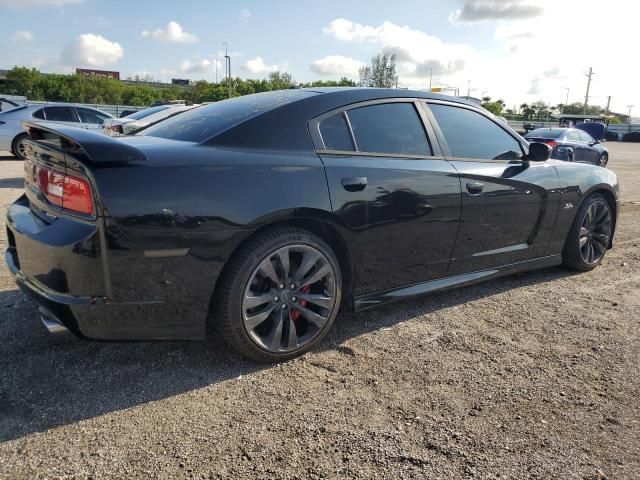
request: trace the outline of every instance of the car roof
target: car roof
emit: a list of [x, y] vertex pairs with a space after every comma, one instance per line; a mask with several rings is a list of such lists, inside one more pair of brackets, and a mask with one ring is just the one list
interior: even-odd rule
[[[481, 108], [477, 104], [461, 98], [421, 91], [380, 88], [350, 87], [325, 87], [317, 88], [307, 88], [283, 90], [259, 93], [222, 101], [216, 103], [237, 102], [235, 106], [241, 106], [253, 114], [247, 116], [231, 127], [214, 135], [206, 143], [222, 146], [271, 149], [284, 150], [312, 150], [312, 145], [307, 124], [309, 120], [328, 112], [355, 104], [369, 101], [399, 98], [414, 98], [440, 100], [468, 106], [477, 109]], [[202, 107], [204, 113], [217, 105], [213, 104]]]

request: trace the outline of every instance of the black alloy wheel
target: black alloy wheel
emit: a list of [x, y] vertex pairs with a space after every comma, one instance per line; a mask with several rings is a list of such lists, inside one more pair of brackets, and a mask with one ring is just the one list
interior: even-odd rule
[[611, 208], [607, 200], [601, 194], [595, 194], [588, 198], [580, 208], [568, 237], [563, 254], [563, 260], [566, 265], [576, 269], [585, 271], [593, 269], [602, 261], [610, 244], [612, 231], [612, 217]]

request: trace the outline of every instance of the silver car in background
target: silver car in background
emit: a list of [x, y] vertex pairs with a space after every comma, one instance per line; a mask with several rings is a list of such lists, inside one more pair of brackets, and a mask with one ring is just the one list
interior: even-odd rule
[[104, 121], [114, 117], [104, 112], [89, 107], [61, 104], [40, 104], [36, 105], [19, 106], [10, 110], [0, 112], [0, 151], [10, 151], [20, 159], [24, 159], [24, 149], [23, 140], [29, 136], [23, 129], [22, 123], [26, 121], [34, 121], [45, 124], [63, 124], [98, 131], [102, 129]]
[[148, 108], [134, 113], [122, 118], [113, 118], [105, 121], [103, 127], [103, 133], [110, 136], [128, 135], [135, 131], [179, 113], [190, 110], [198, 105], [168, 104]]

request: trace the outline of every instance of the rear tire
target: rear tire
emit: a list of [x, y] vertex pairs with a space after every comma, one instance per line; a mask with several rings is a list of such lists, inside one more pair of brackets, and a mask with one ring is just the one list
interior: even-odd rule
[[25, 149], [23, 141], [29, 137], [26, 133], [22, 133], [15, 137], [12, 143], [12, 153], [20, 160], [25, 160]]
[[579, 209], [566, 241], [562, 256], [564, 265], [572, 269], [580, 271], [591, 271], [601, 262], [605, 255], [611, 240], [612, 226], [612, 220], [611, 207], [604, 196], [596, 193], [588, 197], [582, 204]]
[[226, 341], [243, 355], [263, 362], [275, 362], [287, 360], [302, 354], [320, 342], [326, 335], [336, 318], [341, 298], [342, 279], [338, 261], [330, 247], [318, 236], [305, 230], [291, 227], [277, 227], [259, 234], [233, 255], [218, 282], [213, 305], [213, 326]]

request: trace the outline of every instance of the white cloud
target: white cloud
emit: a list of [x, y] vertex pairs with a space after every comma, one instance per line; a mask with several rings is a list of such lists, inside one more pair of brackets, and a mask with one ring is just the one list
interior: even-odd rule
[[32, 42], [34, 39], [32, 32], [31, 32], [27, 30], [19, 30], [21, 31], [16, 31], [11, 37], [12, 42], [17, 43], [25, 43]]
[[333, 76], [341, 75], [353, 77], [358, 75], [358, 71], [365, 64], [353, 58], [340, 55], [330, 55], [320, 59], [313, 61], [310, 68], [313, 72], [320, 75]]
[[242, 8], [244, 9], [241, 9], [240, 14], [243, 20], [247, 20], [252, 16], [252, 12], [246, 8]]
[[182, 29], [181, 25], [174, 21], [169, 21], [165, 28], [158, 28], [152, 31], [144, 30], [141, 32], [142, 37], [165, 42], [176, 43], [193, 43], [197, 42], [197, 37], [195, 34], [186, 32]]
[[517, 20], [534, 18], [542, 15], [544, 10], [542, 6], [521, 0], [462, 0], [463, 7], [452, 12], [449, 17], [449, 21], [453, 23], [465, 23], [470, 24], [490, 20]]
[[201, 59], [203, 60], [195, 61], [185, 60], [181, 63], [180, 70], [181, 73], [194, 74], [209, 74], [214, 72], [217, 63], [217, 67], [219, 74], [223, 68], [221, 62], [217, 60], [213, 59]]
[[435, 75], [450, 75], [463, 70], [466, 62], [474, 56], [474, 52], [469, 46], [462, 44], [445, 43], [438, 38], [407, 26], [401, 26], [385, 20], [380, 26], [372, 26], [356, 23], [346, 19], [340, 18], [332, 21], [322, 30], [325, 34], [346, 42], [372, 44], [377, 44], [386, 52], [396, 54], [399, 73], [416, 78], [424, 78], [431, 73]]
[[68, 5], [80, 4], [84, 0], [0, 0], [0, 7], [4, 7], [12, 9], [24, 9], [42, 7], [61, 7]]
[[85, 66], [93, 66], [98, 67], [114, 63], [123, 57], [124, 53], [123, 49], [119, 43], [111, 41], [99, 35], [91, 34], [84, 34], [79, 36], [76, 40], [64, 47], [61, 56], [62, 63], [67, 65], [80, 67]]
[[258, 56], [253, 59], [251, 59], [244, 63], [241, 68], [245, 71], [251, 74], [264, 74], [279, 70], [278, 69], [278, 65], [270, 65], [266, 63], [262, 57]]

